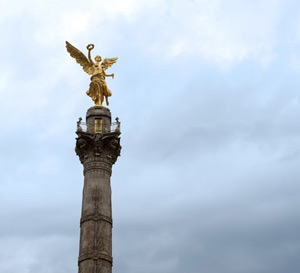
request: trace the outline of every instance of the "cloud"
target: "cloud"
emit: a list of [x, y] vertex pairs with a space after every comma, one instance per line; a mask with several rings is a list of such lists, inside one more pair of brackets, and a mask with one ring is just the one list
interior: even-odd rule
[[71, 40], [75, 37], [86, 31], [89, 26], [89, 19], [90, 15], [86, 12], [78, 10], [74, 10], [76, 11], [65, 12], [61, 14], [57, 21], [56, 20], [54, 24], [50, 24], [46, 21], [43, 27], [39, 27], [35, 35], [35, 40], [39, 43], [45, 46], [52, 42], [56, 42], [61, 41], [65, 39]]
[[277, 25], [280, 19], [280, 8], [283, 3], [279, 1], [256, 2], [230, 3], [222, 1], [179, 1], [171, 4], [164, 0], [164, 4], [160, 4], [152, 14], [151, 24], [148, 24], [149, 19], [147, 16], [143, 18], [151, 34], [151, 52], [158, 58], [173, 58], [183, 54], [187, 57], [202, 58], [214, 63], [222, 68], [236, 64], [245, 59], [249, 58], [266, 65], [272, 61], [275, 56], [274, 50], [277, 40]]
[[297, 2], [269, 1], [136, 1], [72, 1], [31, 1], [17, 3], [12, 1], [2, 2], [0, 25], [2, 29], [0, 87], [2, 127], [1, 154], [2, 171], [0, 197], [1, 209], [0, 243], [2, 247], [0, 262], [3, 273], [16, 272], [21, 266], [24, 272], [72, 272], [77, 269], [80, 209], [83, 182], [82, 167], [74, 151], [76, 122], [93, 103], [85, 94], [90, 78], [65, 50], [65, 39], [69, 41], [85, 53], [87, 43], [95, 43], [94, 53], [106, 57], [119, 56], [118, 62], [109, 70], [115, 73], [115, 79], [106, 81], [113, 93], [110, 103], [112, 116], [120, 116], [122, 132], [121, 139], [122, 153], [113, 169], [112, 183], [114, 227], [113, 232], [114, 272], [199, 272], [200, 269], [208, 273], [221, 272], [296, 272], [299, 268], [298, 256], [299, 248], [297, 214], [299, 210], [299, 107], [297, 55]]
[[[12, 238], [0, 239], [2, 245], [7, 245], [7, 248], [1, 250], [1, 255], [0, 262], [2, 265], [3, 272], [12, 273], [22, 267], [23, 272], [28, 273], [37, 271], [46, 273], [55, 271], [58, 272], [72, 271], [77, 270], [76, 258], [77, 242], [75, 245], [73, 237], [69, 236], [51, 236], [28, 241], [28, 238], [20, 238], [22, 237]], [[18, 263], [15, 262], [15, 255], [19, 256]], [[54, 259], [56, 262], [52, 263]], [[66, 256], [65, 253], [69, 253]]]

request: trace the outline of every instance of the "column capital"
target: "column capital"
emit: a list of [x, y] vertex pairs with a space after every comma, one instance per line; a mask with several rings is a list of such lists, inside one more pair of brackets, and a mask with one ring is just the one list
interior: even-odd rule
[[99, 162], [107, 163], [112, 165], [116, 162], [121, 150], [120, 139], [120, 132], [100, 133], [91, 133], [80, 131], [75, 132], [78, 136], [76, 139], [76, 144], [75, 151], [83, 165], [87, 165], [91, 162]]

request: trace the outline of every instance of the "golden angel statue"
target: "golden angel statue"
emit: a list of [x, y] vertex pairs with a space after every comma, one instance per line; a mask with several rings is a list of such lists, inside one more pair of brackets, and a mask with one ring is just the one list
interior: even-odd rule
[[107, 85], [105, 81], [105, 77], [110, 77], [114, 78], [114, 74], [109, 75], [105, 73], [105, 70], [112, 66], [118, 58], [117, 57], [113, 58], [105, 58], [100, 65], [102, 59], [100, 56], [96, 56], [95, 59], [96, 63], [92, 61], [91, 56], [91, 51], [94, 47], [94, 45], [90, 43], [87, 47], [88, 51], [88, 58], [79, 50], [66, 41], [66, 47], [68, 52], [70, 53], [71, 57], [75, 58], [76, 62], [82, 66], [84, 71], [90, 75], [92, 75], [91, 80], [88, 91], [86, 92], [88, 96], [90, 96], [94, 102], [96, 106], [102, 106], [103, 101], [105, 96], [107, 106], [108, 104], [109, 106], [108, 97], [112, 95], [111, 91], [107, 87]]

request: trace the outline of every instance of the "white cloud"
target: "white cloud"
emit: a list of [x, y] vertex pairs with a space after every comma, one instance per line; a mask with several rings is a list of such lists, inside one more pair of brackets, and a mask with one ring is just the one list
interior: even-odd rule
[[46, 174], [52, 175], [57, 174], [59, 170], [59, 162], [57, 157], [55, 156], [48, 156], [43, 158], [42, 157], [42, 161], [38, 163], [37, 170], [38, 173], [41, 174], [48, 175]]
[[160, 6], [165, 9], [159, 11], [157, 16], [153, 13], [154, 19], [159, 27], [160, 35], [156, 37], [160, 41], [154, 41], [152, 49], [156, 50], [156, 55], [174, 57], [181, 53], [182, 55], [198, 57], [202, 57], [216, 63], [221, 66], [237, 63], [247, 58], [252, 58], [266, 65], [274, 58], [273, 48], [276, 44], [277, 26], [280, 8], [282, 1], [245, 1], [241, 2], [215, 1], [177, 1], [168, 5]]
[[1, 99], [3, 97], [5, 92], [8, 92], [8, 87], [10, 86], [10, 82], [12, 82], [12, 78], [10, 74], [11, 74], [11, 73], [7, 71], [2, 71], [4, 72], [0, 74], [0, 95]]
[[[247, 58], [252, 58], [266, 66], [271, 63], [275, 56], [274, 51], [277, 34], [277, 27], [280, 17], [280, 10], [284, 2], [280, 0], [268, 1], [232, 1], [214, 0], [188, 1], [180, 0], [175, 2], [166, 0], [158, 1], [117, 0], [111, 1], [88, 1], [84, 4], [76, 0], [69, 5], [64, 1], [57, 9], [58, 2], [48, 1], [37, 2], [33, 0], [24, 5], [19, 6], [17, 15], [21, 11], [31, 17], [36, 23], [33, 33], [37, 42], [46, 47], [53, 43], [57, 45], [66, 40], [75, 41], [84, 39], [98, 40], [107, 47], [122, 35], [122, 28], [133, 29], [138, 32], [140, 42], [135, 41], [133, 47], [145, 48], [149, 47], [156, 58], [173, 58], [179, 55], [206, 59], [222, 67], [238, 63]], [[12, 10], [12, 4], [6, 3], [5, 9]]]
[[76, 11], [70, 11], [62, 13], [61, 11], [54, 22], [51, 17], [47, 19], [51, 21], [46, 21], [42, 26], [38, 27], [35, 37], [37, 41], [45, 46], [50, 43], [63, 41], [66, 40], [71, 40], [75, 37], [83, 33], [88, 30], [89, 25], [90, 21], [90, 14], [86, 11], [74, 10]]

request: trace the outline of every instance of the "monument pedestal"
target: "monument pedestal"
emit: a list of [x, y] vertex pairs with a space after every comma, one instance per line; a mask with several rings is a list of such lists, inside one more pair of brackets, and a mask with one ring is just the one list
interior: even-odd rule
[[75, 151], [83, 165], [84, 181], [81, 218], [80, 223], [80, 241], [78, 265], [79, 267], [79, 273], [112, 273], [112, 219], [111, 196], [111, 188], [110, 179], [112, 171], [112, 166], [116, 161], [120, 153], [121, 148], [120, 143], [120, 124], [117, 119], [117, 126], [113, 127], [111, 121], [111, 114], [108, 108], [101, 106], [94, 106], [87, 111], [86, 118], [86, 130], [82, 130], [79, 124], [76, 134], [77, 134]]

